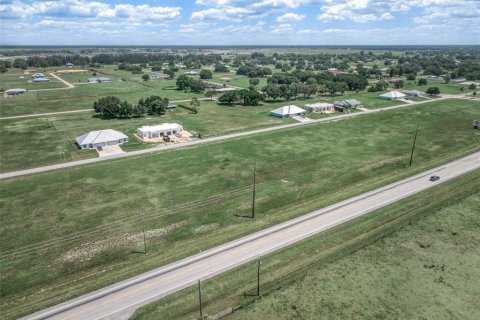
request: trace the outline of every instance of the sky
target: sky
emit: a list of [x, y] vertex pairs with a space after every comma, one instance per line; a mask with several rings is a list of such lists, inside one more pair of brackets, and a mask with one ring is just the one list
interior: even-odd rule
[[417, 45], [480, 44], [480, 0], [256, 0], [125, 0], [121, 1], [99, 0], [94, 1], [80, 0], [47, 1], [43, 0], [0, 0], [0, 45]]

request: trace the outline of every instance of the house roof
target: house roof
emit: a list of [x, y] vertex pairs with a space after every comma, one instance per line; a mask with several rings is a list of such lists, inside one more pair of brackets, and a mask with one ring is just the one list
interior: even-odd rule
[[361, 102], [355, 99], [349, 99], [342, 101], [346, 103], [347, 103], [347, 104], [352, 106], [353, 105], [361, 105]]
[[164, 124], [150, 126], [148, 125], [137, 128], [137, 130], [144, 132], [153, 132], [170, 130], [174, 130], [183, 129], [183, 128], [180, 124], [174, 123], [162, 123]]
[[8, 89], [4, 92], [7, 93], [22, 93], [27, 91], [26, 89], [20, 88], [11, 88], [13, 89]]
[[403, 93], [398, 91], [392, 91], [385, 93], [379, 96], [379, 97], [384, 98], [396, 98], [401, 99], [399, 98], [404, 98], [407, 96]]
[[75, 140], [79, 146], [80, 145], [93, 144], [102, 143], [124, 139], [128, 139], [128, 136], [121, 132], [116, 130], [109, 129], [93, 131], [78, 137]]
[[320, 108], [329, 107], [333, 107], [333, 104], [329, 103], [314, 103], [312, 104], [307, 104], [303, 107], [308, 108]]
[[271, 113], [283, 115], [297, 114], [306, 112], [307, 111], [294, 105], [286, 105], [288, 106], [284, 106], [271, 111]]

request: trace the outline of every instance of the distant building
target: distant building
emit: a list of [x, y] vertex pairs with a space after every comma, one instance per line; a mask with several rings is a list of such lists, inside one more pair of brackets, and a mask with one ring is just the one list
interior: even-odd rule
[[50, 81], [48, 78], [34, 78], [33, 81], [34, 82], [46, 83]]
[[362, 107], [362, 103], [359, 101], [355, 99], [346, 99], [348, 100], [339, 101], [335, 101], [334, 104], [334, 109], [337, 111], [342, 112], [346, 109]]
[[94, 78], [89, 78], [88, 82], [91, 83], [106, 83], [111, 82], [111, 79], [106, 77], [92, 77]]
[[69, 68], [73, 68], [74, 66], [74, 64], [72, 63], [66, 63], [66, 67]]
[[444, 80], [443, 77], [434, 75], [428, 75], [423, 77], [428, 80], [440, 80], [438, 81]]
[[334, 106], [333, 104], [329, 103], [315, 103], [313, 104], [306, 104], [304, 107], [304, 109], [310, 112], [319, 113], [332, 113], [335, 111]]
[[11, 96], [16, 95], [23, 94], [27, 92], [27, 90], [22, 88], [11, 88], [13, 89], [9, 89], [4, 92], [4, 96]]
[[172, 103], [168, 103], [167, 107], [166, 108], [170, 110], [175, 109], [177, 106], [176, 105]]
[[199, 75], [199, 72], [193, 71], [189, 71], [185, 72], [185, 75], [190, 76], [195, 76]]
[[459, 83], [459, 86], [465, 88], [470, 88], [472, 85], [476, 87], [474, 88], [480, 88], [480, 83], [476, 82], [469, 81], [465, 82]]
[[221, 87], [223, 88], [218, 88], [214, 90], [217, 92], [222, 93], [230, 91], [234, 91], [238, 90], [238, 89], [230, 87]]
[[150, 139], [154, 138], [158, 138], [166, 136], [181, 134], [184, 128], [179, 124], [175, 123], [165, 123], [160, 125], [148, 126], [143, 126], [136, 129], [136, 135], [143, 139], [146, 138]]
[[157, 73], [150, 75], [150, 78], [153, 79], [170, 79], [170, 75], [168, 74], [158, 73]]
[[32, 78], [36, 79], [37, 78], [45, 78], [45, 75], [42, 73], [36, 73], [32, 75]]
[[384, 99], [391, 100], [395, 100], [404, 99], [408, 96], [407, 95], [401, 92], [397, 91], [390, 91], [379, 96], [379, 98]]
[[420, 96], [423, 94], [420, 91], [416, 90], [402, 90], [402, 94], [403, 93], [408, 96]]
[[307, 111], [294, 105], [288, 105], [276, 109], [271, 111], [271, 115], [282, 118], [288, 118], [294, 116], [300, 116], [305, 114], [306, 112]]
[[474, 119], [473, 124], [474, 129], [480, 129], [480, 120], [475, 120]]
[[81, 149], [93, 149], [106, 146], [118, 145], [128, 141], [128, 136], [121, 132], [116, 130], [110, 129], [106, 129], [104, 130], [92, 131], [88, 133], [78, 137], [75, 140], [76, 145]]

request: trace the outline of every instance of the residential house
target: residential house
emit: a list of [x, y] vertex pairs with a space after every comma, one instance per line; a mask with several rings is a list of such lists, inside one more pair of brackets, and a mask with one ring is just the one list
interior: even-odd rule
[[100, 147], [118, 145], [128, 141], [128, 136], [121, 132], [116, 130], [110, 129], [106, 129], [104, 130], [92, 131], [88, 133], [78, 137], [75, 140], [76, 145], [81, 149], [94, 149]]

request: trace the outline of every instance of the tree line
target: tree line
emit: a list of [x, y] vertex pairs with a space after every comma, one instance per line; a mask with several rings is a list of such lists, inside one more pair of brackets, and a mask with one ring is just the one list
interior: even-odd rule
[[100, 114], [101, 117], [107, 119], [111, 119], [115, 118], [126, 119], [134, 117], [142, 117], [146, 115], [159, 116], [165, 114], [169, 103], [169, 99], [154, 95], [149, 97], [140, 99], [137, 104], [132, 104], [127, 101], [121, 101], [117, 96], [108, 96], [99, 99], [93, 103], [93, 108], [96, 113]]

